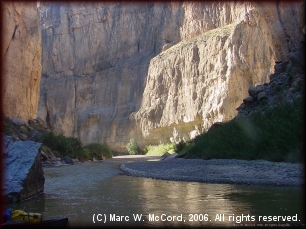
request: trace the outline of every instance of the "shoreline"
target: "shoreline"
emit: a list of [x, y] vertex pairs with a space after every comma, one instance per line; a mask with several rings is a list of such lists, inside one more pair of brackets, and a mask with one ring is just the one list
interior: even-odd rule
[[144, 161], [145, 157], [141, 159], [143, 160], [124, 162], [120, 164], [120, 169], [126, 175], [166, 180], [183, 181], [228, 184], [262, 185], [271, 186], [304, 186], [304, 165], [301, 163], [272, 162], [263, 160], [252, 160], [252, 161], [233, 159], [213, 159], [209, 160], [197, 159], [188, 159], [178, 158], [159, 161]]

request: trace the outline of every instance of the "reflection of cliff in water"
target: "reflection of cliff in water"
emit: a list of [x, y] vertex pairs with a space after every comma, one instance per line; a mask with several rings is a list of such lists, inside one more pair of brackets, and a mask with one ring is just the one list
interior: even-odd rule
[[[70, 226], [178, 226], [182, 226], [182, 222], [148, 222], [149, 214], [157, 216], [164, 214], [172, 216], [183, 214], [184, 219], [188, 221], [190, 214], [207, 214], [212, 221], [206, 222], [185, 222], [184, 226], [229, 225], [236, 222], [228, 222], [228, 216], [255, 215], [295, 215], [302, 216], [300, 190], [296, 187], [275, 187], [251, 186], [224, 184], [209, 184], [193, 182], [186, 182], [168, 181], [119, 175], [118, 164], [105, 162], [89, 162], [71, 166], [48, 168], [44, 169], [46, 178], [45, 193], [40, 195], [36, 198], [10, 206], [16, 209], [26, 209], [27, 211], [44, 213], [44, 218], [52, 218], [62, 216], [70, 217]], [[92, 216], [99, 213], [108, 215], [113, 214], [121, 216], [129, 216], [130, 222], [108, 222], [104, 224], [100, 222], [92, 223]], [[214, 220], [217, 214], [225, 214], [225, 221], [218, 224]], [[133, 214], [143, 214], [143, 221], [134, 223]]]

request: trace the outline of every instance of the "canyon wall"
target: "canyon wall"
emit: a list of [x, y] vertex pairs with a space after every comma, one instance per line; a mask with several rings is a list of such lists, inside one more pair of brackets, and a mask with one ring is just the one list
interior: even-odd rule
[[[171, 136], [171, 140], [177, 142], [181, 140], [187, 140], [202, 132], [206, 131], [213, 123], [230, 120], [235, 117], [237, 113], [236, 109], [242, 103], [242, 99], [248, 96], [248, 88], [253, 85], [262, 84], [269, 81], [269, 75], [274, 72], [275, 61], [285, 61], [289, 51], [299, 43], [302, 33], [297, 20], [303, 17], [290, 18], [301, 14], [297, 5], [280, 5], [268, 3], [250, 6], [242, 17], [237, 16], [236, 21], [230, 21], [214, 29], [204, 29], [203, 33], [188, 40], [180, 42], [152, 59], [150, 63], [141, 109], [133, 115], [138, 123], [146, 140], [150, 142], [163, 141]], [[238, 12], [225, 6], [222, 10], [212, 6], [214, 10], [207, 8], [207, 15], [205, 21], [208, 25], [218, 18], [214, 13], [219, 12], [219, 18], [234, 17], [229, 12]], [[202, 9], [199, 6], [192, 9]], [[295, 31], [291, 28], [300, 28]], [[292, 25], [293, 21], [297, 23]]]
[[149, 144], [155, 144], [183, 139], [187, 140], [206, 130], [215, 122], [229, 120], [237, 114], [236, 108], [242, 103], [242, 99], [246, 97], [249, 86], [267, 82], [274, 69], [275, 61], [286, 60], [288, 53], [302, 40], [303, 16], [303, 2], [258, 2], [243, 3], [231, 2], [186, 2], [118, 3], [95, 2], [91, 3], [43, 3], [40, 7], [40, 14], [42, 34], [42, 71], [41, 92], [38, 111], [38, 116], [43, 119], [57, 132], [66, 135], [80, 138], [84, 144], [95, 142], [107, 142], [114, 151], [125, 152], [125, 146], [130, 138], [134, 138], [140, 147]]
[[29, 119], [37, 117], [37, 111], [38, 105], [41, 74], [41, 32], [36, 2], [2, 2], [2, 76], [2, 90], [1, 94], [3, 102], [3, 114], [8, 117], [14, 117], [21, 118], [26, 121]]

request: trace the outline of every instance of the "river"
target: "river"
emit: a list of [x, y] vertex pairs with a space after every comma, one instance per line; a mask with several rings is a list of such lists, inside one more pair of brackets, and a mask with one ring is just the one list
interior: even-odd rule
[[[192, 182], [168, 181], [122, 175], [122, 173], [118, 168], [120, 163], [112, 162], [85, 162], [76, 165], [44, 168], [45, 178], [45, 191], [34, 198], [25, 201], [7, 206], [14, 209], [20, 209], [30, 212], [42, 213], [44, 219], [60, 217], [69, 217], [70, 227], [119, 226], [117, 227], [131, 226], [135, 227], [166, 226], [250, 226], [258, 225], [285, 226], [305, 225], [303, 210], [303, 189], [299, 187], [282, 187], [224, 184], [212, 184]], [[273, 220], [272, 216], [278, 217], [278, 222]], [[281, 217], [287, 217], [284, 222]]]

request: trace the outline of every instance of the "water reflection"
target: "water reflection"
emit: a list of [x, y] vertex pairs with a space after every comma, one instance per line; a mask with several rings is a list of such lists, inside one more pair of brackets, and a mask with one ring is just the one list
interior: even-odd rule
[[[302, 217], [302, 189], [295, 187], [271, 187], [218, 184], [209, 184], [193, 182], [166, 181], [118, 175], [117, 163], [91, 163], [87, 162], [79, 165], [45, 169], [45, 192], [33, 199], [9, 206], [15, 209], [22, 209], [27, 211], [44, 213], [44, 219], [64, 216], [70, 218], [70, 226], [122, 226], [220, 226], [237, 224], [242, 214], [254, 216], [265, 215], [293, 215], [298, 214], [301, 223], [305, 221]], [[157, 221], [148, 221], [152, 215], [163, 218], [182, 215], [186, 222], [176, 221], [171, 222]], [[100, 214], [107, 216], [106, 224], [97, 221], [93, 224], [93, 214]], [[109, 222], [110, 216], [128, 216], [130, 221]], [[134, 221], [135, 214], [143, 214], [140, 221]], [[224, 213], [224, 221], [214, 220]], [[233, 216], [234, 221], [228, 221], [228, 216]], [[191, 223], [190, 219], [197, 220]]]

